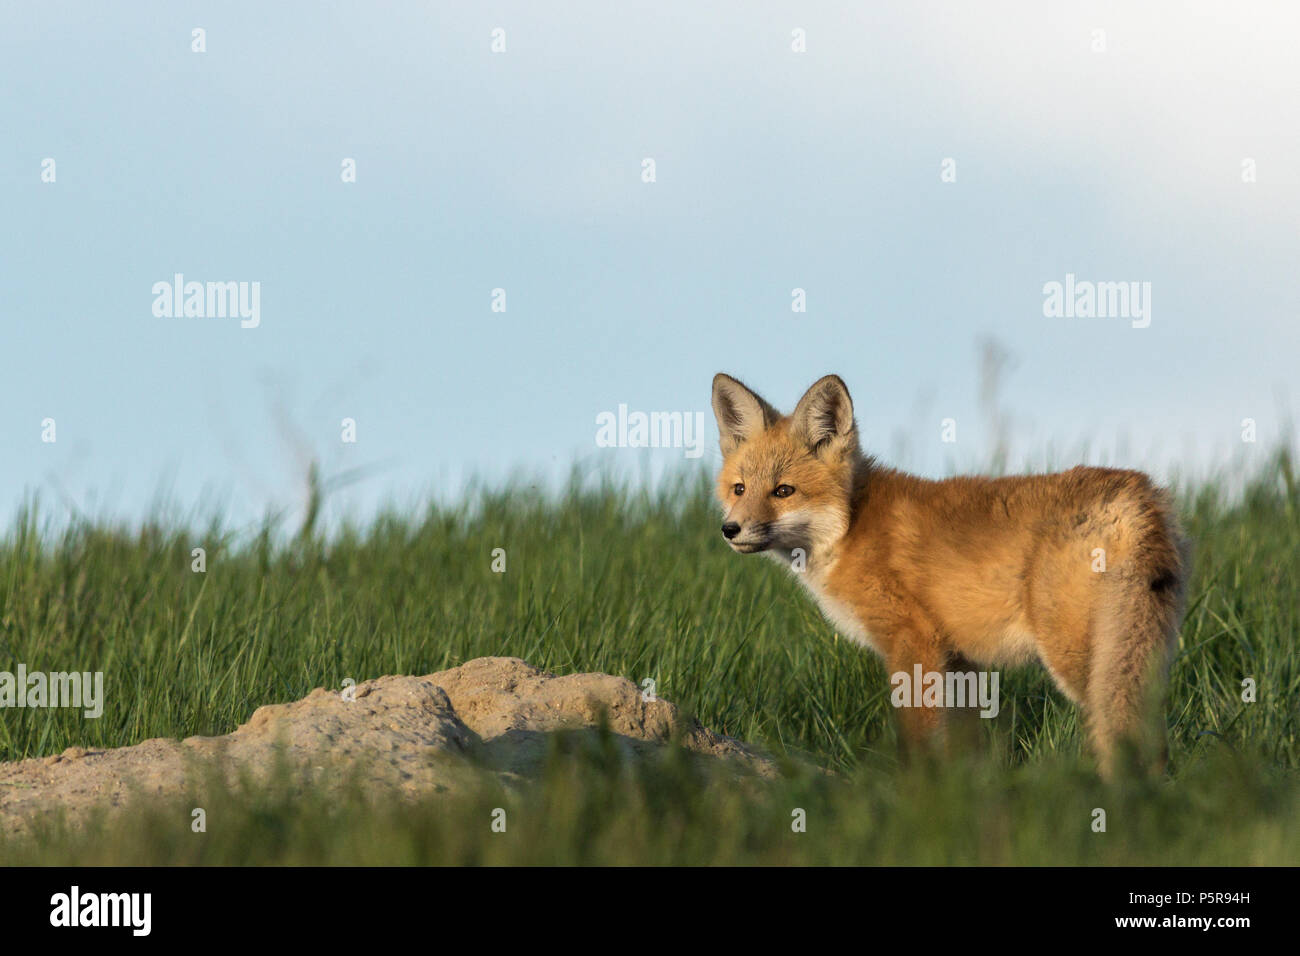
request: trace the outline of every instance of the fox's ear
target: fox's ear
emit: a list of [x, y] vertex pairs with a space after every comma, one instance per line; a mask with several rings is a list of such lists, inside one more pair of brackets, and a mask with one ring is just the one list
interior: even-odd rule
[[802, 397], [792, 415], [792, 430], [814, 450], [824, 446], [851, 445], [856, 442], [856, 429], [854, 421], [852, 401], [844, 382], [837, 376], [832, 374], [819, 379]]
[[760, 397], [737, 380], [723, 373], [718, 373], [713, 380], [712, 404], [718, 424], [722, 451], [727, 454], [744, 441], [765, 429], [780, 418], [779, 413]]

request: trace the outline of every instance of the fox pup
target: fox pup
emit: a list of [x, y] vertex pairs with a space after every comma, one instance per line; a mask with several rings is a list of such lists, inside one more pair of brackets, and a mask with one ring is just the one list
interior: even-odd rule
[[[1063, 693], [1082, 710], [1101, 775], [1110, 779], [1132, 758], [1149, 769], [1163, 768], [1166, 750], [1162, 700], [1183, 608], [1190, 556], [1166, 493], [1141, 472], [1080, 466], [1064, 473], [1000, 478], [961, 477], [934, 482], [885, 467], [861, 452], [850, 394], [840, 377], [827, 374], [806, 392], [791, 415], [785, 417], [737, 379], [718, 373], [711, 395], [724, 458], [716, 489], [725, 513], [722, 534], [734, 552], [763, 552], [790, 566], [840, 633], [880, 654], [891, 674], [962, 672], [1039, 660]], [[899, 707], [901, 737], [906, 750], [925, 749], [948, 739], [944, 707]]]

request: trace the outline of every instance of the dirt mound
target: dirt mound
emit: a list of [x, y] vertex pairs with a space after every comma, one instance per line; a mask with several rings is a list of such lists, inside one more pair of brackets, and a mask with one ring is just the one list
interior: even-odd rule
[[62, 810], [74, 821], [97, 807], [122, 807], [135, 796], [173, 797], [199, 785], [215, 765], [231, 780], [263, 781], [286, 762], [300, 780], [325, 785], [345, 780], [359, 768], [376, 787], [413, 795], [455, 788], [486, 771], [508, 782], [537, 772], [557, 731], [595, 734], [602, 721], [623, 753], [634, 760], [674, 739], [702, 758], [724, 758], [743, 770], [768, 777], [776, 771], [771, 761], [740, 742], [712, 732], [682, 716], [674, 705], [661, 700], [648, 701], [630, 680], [603, 674], [549, 675], [518, 658], [475, 659], [455, 668], [423, 677], [386, 676], [357, 685], [351, 695], [319, 688], [297, 702], [259, 707], [247, 722], [226, 736], [149, 740], [135, 746], [99, 751], [70, 748], [59, 755], [0, 765], [0, 828], [16, 831], [40, 813]]

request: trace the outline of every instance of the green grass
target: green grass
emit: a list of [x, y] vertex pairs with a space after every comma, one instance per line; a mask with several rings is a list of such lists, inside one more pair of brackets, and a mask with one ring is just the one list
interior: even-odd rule
[[[1173, 774], [1161, 781], [1105, 788], [1091, 775], [1075, 711], [1036, 669], [1003, 674], [1001, 715], [991, 723], [992, 755], [940, 769], [899, 769], [885, 672], [875, 658], [839, 638], [782, 570], [759, 558], [740, 559], [722, 545], [705, 478], [693, 474], [650, 494], [607, 483], [550, 497], [518, 487], [474, 492], [467, 500], [413, 517], [386, 515], [365, 528], [283, 542], [272, 527], [242, 538], [220, 527], [123, 529], [79, 524], [55, 534], [28, 512], [0, 545], [0, 662], [24, 662], [30, 670], [103, 670], [108, 704], [98, 721], [71, 710], [0, 711], [0, 760], [42, 756], [71, 746], [116, 747], [154, 737], [228, 733], [263, 703], [298, 699], [314, 688], [393, 673], [425, 674], [483, 655], [513, 655], [558, 673], [601, 671], [656, 682], [657, 691], [720, 731], [839, 770], [834, 779], [793, 771], [790, 779], [758, 787], [704, 774], [670, 753], [654, 768], [611, 767], [608, 757], [557, 753], [549, 773], [531, 789], [436, 798], [416, 805], [377, 805], [362, 794], [328, 800], [289, 791], [206, 793], [209, 833], [190, 833], [188, 801], [82, 834], [59, 828], [0, 845], [0, 859], [16, 862], [424, 862], [1300, 863], [1300, 498], [1287, 456], [1281, 453], [1232, 500], [1213, 482], [1182, 490], [1182, 517], [1196, 544], [1195, 573], [1169, 700]], [[489, 810], [507, 808], [507, 834], [490, 832]], [[807, 833], [790, 832], [793, 807], [808, 811]], [[194, 547], [207, 548], [207, 573], [190, 571]], [[491, 572], [492, 549], [506, 548], [507, 572]], [[1107, 833], [1092, 832], [1092, 809], [1107, 810]], [[1257, 682], [1258, 702], [1242, 703], [1241, 680]]]

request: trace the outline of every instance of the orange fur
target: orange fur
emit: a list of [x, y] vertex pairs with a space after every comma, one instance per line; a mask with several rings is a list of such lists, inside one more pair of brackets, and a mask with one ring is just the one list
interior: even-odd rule
[[[916, 664], [935, 672], [971, 665], [988, 668], [1039, 660], [1065, 695], [1082, 708], [1102, 773], [1112, 777], [1126, 749], [1154, 765], [1163, 762], [1163, 721], [1155, 718], [1181, 618], [1189, 560], [1166, 493], [1140, 472], [1081, 466], [1059, 474], [995, 478], [962, 477], [934, 482], [884, 467], [860, 452], [849, 393], [839, 377], [827, 376], [813, 386], [790, 416], [783, 416], [735, 379], [719, 374], [713, 388], [724, 459], [716, 490], [725, 512], [724, 534], [738, 553], [762, 551], [792, 565], [833, 624], [883, 657], [891, 673], [910, 672]], [[943, 738], [946, 720], [942, 711], [916, 707], [899, 710], [904, 743], [919, 748]]]

